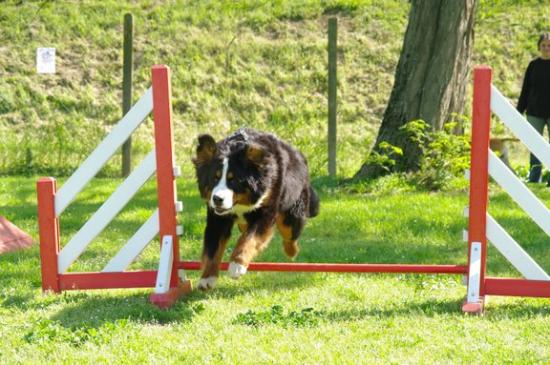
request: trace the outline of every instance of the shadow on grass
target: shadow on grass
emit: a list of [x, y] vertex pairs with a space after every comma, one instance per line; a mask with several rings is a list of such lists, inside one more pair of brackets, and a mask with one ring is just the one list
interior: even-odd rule
[[[51, 297], [50, 302], [64, 303], [63, 308], [49, 318], [67, 328], [99, 328], [104, 324], [124, 320], [129, 322], [163, 324], [191, 322], [204, 308], [203, 300], [220, 299], [231, 299], [252, 294], [259, 290], [267, 290], [274, 293], [280, 291], [290, 290], [306, 285], [311, 282], [293, 274], [277, 274], [265, 273], [261, 276], [255, 275], [247, 282], [242, 281], [235, 285], [227, 285], [222, 282], [216, 289], [204, 292], [196, 289], [184, 298], [180, 299], [175, 305], [167, 310], [161, 310], [149, 302], [149, 295], [151, 291], [113, 296], [109, 293], [75, 292]], [[33, 296], [11, 297], [8, 304], [5, 300], [4, 306], [13, 306], [22, 309], [47, 305], [44, 300], [33, 301]]]
[[[485, 317], [490, 320], [499, 320], [513, 318], [520, 318], [526, 319], [536, 317], [550, 317], [550, 302], [543, 299], [538, 299], [542, 304], [538, 304], [526, 303], [521, 301], [517, 303], [502, 304], [490, 305], [485, 308]], [[533, 300], [532, 298], [527, 300]], [[541, 302], [545, 301], [545, 303]]]
[[425, 317], [430, 317], [438, 315], [458, 314], [462, 313], [461, 308], [462, 304], [462, 300], [435, 300], [432, 299], [420, 302], [410, 302], [402, 303], [398, 306], [393, 306], [389, 308], [368, 308], [326, 312], [325, 317], [329, 322], [344, 322], [361, 320], [372, 317], [381, 318], [398, 317], [402, 316], [421, 315]]
[[266, 291], [275, 294], [296, 289], [305, 288], [312, 285], [318, 285], [319, 281], [322, 280], [320, 276], [312, 273], [282, 273], [265, 272], [261, 273], [248, 273], [243, 278], [236, 282], [231, 279], [224, 273], [215, 289], [208, 291], [195, 291], [196, 295], [202, 299], [207, 298], [212, 299], [216, 298], [225, 299], [232, 299], [238, 297], [252, 295], [259, 291]]
[[[406, 316], [414, 316], [431, 317], [443, 315], [459, 315], [470, 316], [462, 312], [462, 308], [463, 300], [437, 300], [431, 299], [424, 301], [418, 301], [402, 303], [398, 306], [393, 306], [390, 308], [368, 308], [338, 311], [329, 311], [324, 314], [325, 319], [330, 322], [343, 322], [356, 321], [374, 317], [377, 318], [390, 318]], [[542, 316], [547, 317], [550, 313], [550, 306], [525, 303], [512, 304], [498, 305], [487, 307], [484, 314], [481, 318], [491, 321], [497, 321], [505, 319], [525, 319]]]
[[169, 310], [162, 310], [149, 303], [148, 298], [148, 293], [139, 293], [114, 297], [103, 295], [93, 295], [86, 293], [79, 293], [75, 295], [68, 295], [65, 297], [67, 302], [63, 309], [53, 315], [50, 319], [59, 323], [63, 326], [69, 328], [85, 327], [98, 328], [102, 326], [106, 323], [113, 323], [120, 320], [124, 320], [129, 322], [163, 324], [174, 323], [190, 322], [199, 311], [194, 307], [189, 305], [189, 300], [180, 301], [173, 307]]

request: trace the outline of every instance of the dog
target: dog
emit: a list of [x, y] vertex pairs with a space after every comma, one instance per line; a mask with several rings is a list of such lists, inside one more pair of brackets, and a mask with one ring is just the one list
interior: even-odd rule
[[315, 217], [319, 212], [319, 198], [310, 183], [307, 162], [303, 154], [274, 135], [250, 129], [241, 129], [230, 136], [216, 143], [213, 137], [207, 134], [199, 135], [194, 162], [199, 191], [207, 206], [206, 226], [204, 236], [202, 258], [202, 274], [198, 284], [199, 289], [207, 290], [215, 286], [219, 273], [219, 267], [235, 222], [241, 234], [231, 255], [228, 270], [229, 277], [236, 279], [245, 274], [250, 263], [269, 243], [273, 236], [276, 226], [282, 237], [284, 251], [289, 258], [294, 259], [299, 252], [298, 239], [308, 218]]

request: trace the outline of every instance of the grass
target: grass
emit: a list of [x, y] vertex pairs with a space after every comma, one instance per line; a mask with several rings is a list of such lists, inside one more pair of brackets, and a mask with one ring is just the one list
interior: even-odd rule
[[[550, 352], [547, 348], [550, 305], [547, 299], [490, 297], [485, 317], [467, 317], [460, 312], [465, 289], [459, 276], [364, 274], [249, 273], [237, 282], [223, 275], [216, 289], [208, 292], [195, 291], [170, 310], [158, 310], [146, 301], [150, 289], [66, 292], [60, 295], [41, 295], [38, 246], [30, 249], [0, 256], [0, 357], [2, 363], [113, 363], [260, 364], [277, 363], [300, 364], [410, 363], [548, 363]], [[298, 262], [405, 263], [464, 264], [466, 248], [461, 239], [466, 222], [461, 213], [467, 202], [467, 192], [429, 193], [403, 189], [388, 179], [368, 188], [341, 187], [336, 180], [314, 179], [323, 204], [320, 216], [310, 221], [303, 235]], [[154, 184], [149, 182], [70, 270], [99, 270], [153, 210], [155, 202]], [[491, 214], [517, 239], [545, 270], [550, 270], [550, 258], [547, 254], [548, 239], [502, 191], [493, 186], [491, 196]], [[0, 197], [3, 215], [37, 238], [34, 178], [5, 177], [0, 179]], [[178, 182], [179, 199], [184, 202], [185, 210], [179, 217], [186, 230], [181, 242], [181, 256], [194, 261], [199, 256], [204, 225], [204, 208], [192, 179], [186, 178]], [[95, 179], [61, 217], [62, 243], [66, 242], [118, 184], [118, 179]], [[489, 252], [489, 273], [496, 276], [518, 276], [494, 249]], [[153, 242], [132, 267], [136, 269], [157, 267], [157, 244]], [[284, 261], [280, 238], [276, 238], [257, 261]], [[532, 190], [546, 202], [550, 202], [550, 191], [538, 186]], [[189, 277], [196, 283], [198, 272], [188, 272]]]
[[[178, 183], [179, 199], [183, 201], [181, 251], [183, 259], [198, 260], [204, 226], [204, 207], [197, 194], [189, 159], [197, 133], [208, 131], [218, 138], [243, 125], [272, 131], [299, 147], [307, 156], [322, 203], [321, 215], [310, 221], [302, 237], [298, 262], [465, 264], [466, 248], [461, 236], [467, 222], [461, 213], [468, 200], [464, 182], [453, 183], [449, 191], [434, 193], [420, 191], [398, 175], [347, 185], [323, 177], [326, 171], [326, 21], [329, 16], [339, 17], [338, 177], [349, 177], [359, 168], [373, 141], [388, 99], [406, 25], [409, 2], [397, 0], [217, 1], [104, 1], [100, 2], [4, 1], [0, 11], [0, 213], [37, 239], [35, 173], [65, 176], [76, 168], [120, 117], [122, 20], [125, 11], [135, 14], [135, 98], [148, 87], [150, 65], [162, 62], [171, 66], [176, 153], [184, 173]], [[432, 275], [249, 273], [236, 282], [223, 275], [215, 291], [196, 291], [165, 312], [147, 303], [148, 290], [68, 291], [60, 295], [42, 295], [38, 246], [29, 250], [0, 255], [0, 364], [100, 364], [171, 363], [196, 364], [517, 363], [550, 363], [549, 334], [550, 305], [547, 299], [490, 297], [485, 317], [467, 317], [459, 310], [466, 291], [460, 277]], [[550, 26], [548, 0], [480, 0], [475, 27], [474, 63], [492, 65], [495, 85], [511, 100], [517, 99], [525, 65], [536, 53], [536, 37]], [[149, 182], [75, 263], [71, 271], [100, 270], [152, 212], [155, 206], [155, 184]], [[547, 272], [550, 268], [547, 236], [499, 189], [492, 186], [490, 212]], [[64, 245], [116, 187], [120, 180], [105, 177], [116, 175], [121, 162], [118, 155], [62, 215], [61, 234]], [[57, 48], [57, 75], [35, 75], [35, 48], [43, 45]], [[152, 147], [150, 120], [133, 135], [133, 150], [137, 160]], [[513, 268], [493, 249], [489, 249], [489, 275], [517, 276]], [[130, 269], [155, 269], [158, 262], [158, 242], [152, 242]], [[278, 236], [257, 261], [285, 261]], [[525, 172], [526, 152], [516, 146], [512, 158], [516, 170]], [[550, 191], [535, 185], [532, 190], [548, 205]], [[499, 136], [511, 134], [495, 119], [492, 131]], [[196, 284], [198, 272], [187, 273]]]
[[[309, 158], [312, 171], [319, 175], [327, 170], [326, 123], [326, 30], [327, 16], [338, 16], [339, 22], [338, 157], [338, 176], [349, 176], [358, 170], [375, 138], [389, 95], [406, 25], [409, 2], [396, 0], [220, 1], [142, 1], [136, 2], [107, 0], [82, 2], [26, 1], [5, 1], [0, 9], [0, 71], [0, 134], [4, 137], [0, 149], [0, 173], [52, 173], [58, 176], [71, 172], [103, 137], [112, 124], [120, 118], [121, 101], [122, 21], [124, 13], [133, 12], [135, 19], [135, 67], [134, 96], [135, 100], [150, 84], [150, 66], [161, 62], [172, 68], [173, 104], [178, 160], [187, 160], [197, 134], [209, 131], [218, 139], [244, 125], [275, 132], [301, 149]], [[512, 100], [517, 99], [526, 63], [536, 55], [536, 39], [542, 31], [549, 28], [550, 11], [546, 1], [480, 0], [475, 29], [474, 64], [490, 64], [495, 70], [494, 83]], [[57, 49], [57, 75], [39, 75], [35, 73], [35, 49], [40, 46], [51, 46]], [[133, 146], [137, 160], [152, 146], [150, 122], [134, 135]], [[101, 174], [113, 176], [118, 173], [121, 159], [118, 155]], [[509, 134], [500, 123], [495, 121], [495, 132]], [[525, 151], [519, 150], [519, 161], [525, 165]], [[464, 113], [469, 115], [469, 102]]]

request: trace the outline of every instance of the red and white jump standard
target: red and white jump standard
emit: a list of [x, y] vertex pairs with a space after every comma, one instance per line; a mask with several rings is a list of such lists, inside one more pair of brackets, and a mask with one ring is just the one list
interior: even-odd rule
[[[179, 296], [191, 290], [190, 281], [178, 278], [184, 271], [178, 270], [179, 254], [177, 212], [182, 209], [182, 204], [176, 200], [175, 178], [179, 173], [179, 168], [174, 165], [171, 105], [170, 68], [162, 66], [152, 66], [152, 86], [129, 111], [58, 191], [56, 187], [56, 180], [50, 177], [40, 179], [37, 184], [42, 280], [43, 291], [60, 292], [64, 290], [156, 287], [149, 300], [160, 307], [167, 307], [173, 304]], [[152, 110], [153, 114], [155, 135], [155, 147], [77, 233], [60, 250], [60, 232], [59, 223], [60, 215], [76, 196], [143, 121]], [[156, 171], [158, 208], [101, 272], [67, 272], [68, 268], [83, 252], [90, 243], [120, 211], [137, 191]], [[161, 253], [159, 269], [152, 271], [124, 271], [158, 233], [161, 240]]]
[[[469, 210], [465, 212], [469, 217], [468, 244], [468, 291], [462, 311], [473, 313], [482, 313], [485, 297], [489, 295], [538, 297], [550, 297], [550, 277], [487, 212], [488, 200], [488, 179], [490, 175], [550, 237], [550, 211], [508, 168], [489, 148], [491, 111], [495, 113], [501, 120], [546, 166], [550, 168], [550, 146], [491, 83], [492, 71], [488, 66], [479, 66], [474, 71], [474, 83], [471, 158], [470, 183], [470, 199]], [[487, 257], [487, 240], [522, 274], [523, 278], [507, 278], [487, 277], [486, 273]]]

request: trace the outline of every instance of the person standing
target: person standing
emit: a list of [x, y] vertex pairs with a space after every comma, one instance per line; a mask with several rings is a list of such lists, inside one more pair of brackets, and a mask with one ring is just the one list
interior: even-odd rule
[[[526, 70], [524, 78], [521, 92], [517, 106], [517, 110], [522, 114], [526, 112], [528, 121], [542, 136], [545, 125], [548, 129], [550, 135], [550, 33], [546, 32], [540, 36], [537, 44], [540, 56], [530, 62]], [[542, 167], [541, 163], [537, 157], [531, 153], [530, 156], [530, 167], [528, 181], [538, 183], [541, 179]], [[550, 179], [547, 184], [550, 186]]]

